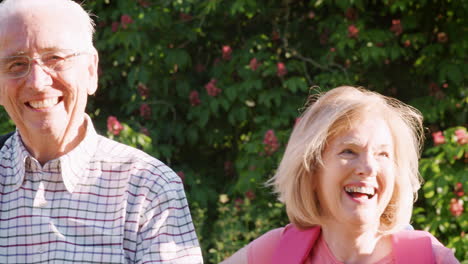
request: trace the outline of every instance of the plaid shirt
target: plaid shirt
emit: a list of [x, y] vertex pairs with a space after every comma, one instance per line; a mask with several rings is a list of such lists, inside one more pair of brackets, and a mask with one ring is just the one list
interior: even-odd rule
[[18, 132], [8, 139], [0, 152], [0, 263], [185, 263], [203, 263], [201, 252], [180, 178], [166, 165], [141, 151], [97, 135], [90, 119], [87, 117], [87, 133], [85, 139], [69, 153], [42, 166], [28, 152], [20, 139]]

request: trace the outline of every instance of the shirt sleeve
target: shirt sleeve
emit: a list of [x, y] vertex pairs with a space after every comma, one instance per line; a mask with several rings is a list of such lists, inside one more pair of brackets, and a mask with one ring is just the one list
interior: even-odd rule
[[178, 263], [182, 264], [193, 263], [203, 263], [201, 252], [190, 213], [183, 186], [179, 179], [174, 172], [171, 172], [172, 176], [165, 182], [157, 181], [149, 187], [149, 193], [145, 199], [139, 225], [140, 226], [137, 238], [136, 253], [136, 263]]
[[455, 257], [452, 250], [448, 248], [445, 247], [437, 241], [439, 243], [433, 243], [432, 246], [436, 264], [460, 264], [460, 263]]

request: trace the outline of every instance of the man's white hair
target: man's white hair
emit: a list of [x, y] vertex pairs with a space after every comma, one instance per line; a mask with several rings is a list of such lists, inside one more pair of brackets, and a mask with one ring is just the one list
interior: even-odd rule
[[[83, 28], [85, 40], [89, 46], [93, 47], [93, 37], [95, 24], [91, 17], [91, 13], [84, 10], [82, 6], [74, 1], [70, 0], [5, 0], [0, 3], [0, 21], [5, 21], [8, 17], [20, 12], [24, 11], [37, 10], [40, 12], [40, 10], [46, 10], [55, 9], [60, 11], [66, 14], [72, 14], [76, 15], [77, 22]], [[4, 23], [0, 23], [0, 33], [4, 30], [1, 25]]]

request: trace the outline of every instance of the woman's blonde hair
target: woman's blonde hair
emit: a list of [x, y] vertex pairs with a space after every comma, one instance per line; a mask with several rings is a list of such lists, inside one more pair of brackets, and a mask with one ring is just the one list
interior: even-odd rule
[[354, 123], [366, 114], [376, 114], [387, 122], [393, 138], [396, 170], [394, 191], [391, 200], [381, 217], [379, 231], [384, 232], [393, 232], [399, 230], [410, 222], [413, 204], [417, 197], [417, 191], [420, 187], [420, 179], [418, 169], [418, 162], [423, 141], [423, 135], [422, 115], [418, 110], [395, 99], [378, 94], [364, 89], [347, 86], [342, 86], [310, 98], [307, 108], [301, 116], [291, 135], [282, 160], [276, 173], [269, 183], [273, 185], [281, 201], [285, 203], [288, 216], [291, 222], [299, 228], [306, 228], [316, 225], [320, 225], [323, 219], [323, 212], [317, 195], [318, 179], [316, 173], [318, 168], [322, 167], [322, 156], [327, 140], [350, 128]]

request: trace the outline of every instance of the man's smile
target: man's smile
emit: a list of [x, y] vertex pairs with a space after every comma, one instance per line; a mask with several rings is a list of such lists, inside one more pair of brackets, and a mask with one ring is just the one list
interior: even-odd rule
[[56, 105], [60, 102], [62, 101], [63, 97], [51, 97], [53, 98], [49, 98], [40, 100], [34, 100], [26, 102], [26, 105], [34, 109], [41, 110], [45, 109], [50, 108]]

